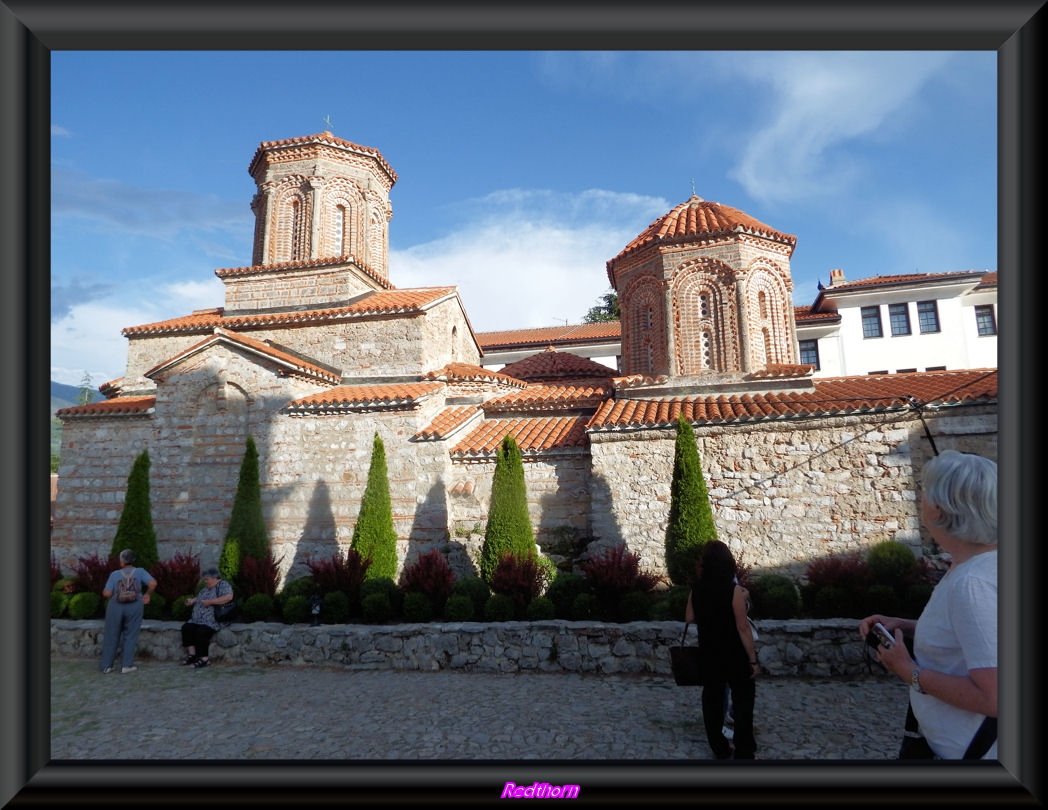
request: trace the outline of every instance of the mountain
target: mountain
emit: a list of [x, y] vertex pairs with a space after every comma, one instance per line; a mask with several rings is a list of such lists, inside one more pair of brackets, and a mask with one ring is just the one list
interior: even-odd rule
[[[50, 382], [51, 412], [52, 418], [56, 411], [62, 408], [72, 407], [80, 404], [80, 397], [81, 387], [68, 385], [52, 381]], [[90, 402], [100, 401], [103, 397], [93, 386], [90, 390], [91, 396]]]

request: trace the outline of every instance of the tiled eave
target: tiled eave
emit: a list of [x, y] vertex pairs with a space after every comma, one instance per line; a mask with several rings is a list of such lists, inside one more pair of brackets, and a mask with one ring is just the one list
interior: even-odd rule
[[820, 289], [810, 311], [819, 312], [825, 304], [839, 297], [852, 297], [863, 294], [898, 289], [902, 290], [906, 289], [939, 286], [969, 287], [975, 289], [985, 284], [996, 286], [996, 274], [983, 271], [952, 271], [954, 272], [908, 274], [877, 276], [849, 281], [838, 282]]
[[453, 362], [436, 371], [429, 372], [423, 375], [423, 379], [451, 383], [485, 383], [497, 385], [501, 387], [524, 388], [527, 384], [526, 382], [502, 373], [471, 364], [457, 362]]
[[482, 407], [487, 414], [492, 414], [530, 410], [548, 411], [553, 410], [591, 410], [597, 408], [613, 394], [614, 387], [610, 380], [597, 381], [593, 380], [572, 381], [530, 384], [522, 390], [491, 399], [483, 403]]
[[221, 280], [286, 273], [291, 271], [321, 269], [327, 267], [337, 268], [351, 265], [385, 289], [389, 290], [396, 289], [390, 282], [371, 267], [351, 255], [346, 256], [293, 261], [275, 264], [216, 269], [214, 273]]
[[553, 382], [579, 380], [584, 378], [609, 380], [618, 373], [616, 370], [569, 352], [560, 352], [551, 346], [543, 351], [504, 366], [502, 372], [513, 377], [531, 382]]
[[414, 441], [444, 441], [458, 432], [475, 420], [482, 418], [483, 413], [477, 405], [449, 407], [440, 412], [432, 422], [412, 437]]
[[903, 374], [815, 379], [812, 391], [645, 399], [609, 400], [600, 407], [587, 426], [588, 432], [601, 432], [672, 428], [680, 415], [693, 424], [731, 424], [908, 411], [915, 412], [914, 401], [928, 412], [939, 408], [997, 403], [997, 372], [995, 368], [957, 372]]
[[489, 462], [495, 460], [498, 449], [506, 435], [513, 435], [524, 459], [533, 459], [560, 453], [575, 454], [586, 451], [588, 444], [586, 433], [586, 417], [554, 417], [517, 418], [484, 420], [450, 451], [451, 458], [456, 461], [468, 461]]
[[375, 292], [352, 304], [340, 307], [311, 310], [289, 311], [226, 317], [222, 309], [200, 311], [187, 316], [123, 329], [122, 334], [127, 337], [201, 333], [212, 331], [216, 326], [236, 331], [241, 330], [321, 324], [382, 316], [407, 315], [419, 314], [457, 293], [454, 287], [432, 288], [404, 289]]
[[56, 412], [56, 417], [62, 419], [110, 417], [152, 416], [154, 412], [156, 396], [131, 396], [129, 397], [118, 397], [101, 401], [94, 403], [61, 409]]
[[422, 401], [443, 389], [443, 384], [438, 382], [415, 382], [372, 385], [341, 386], [301, 398], [287, 404], [284, 410], [292, 416], [319, 415], [387, 410], [409, 410], [418, 407]]
[[604, 341], [614, 342], [621, 339], [621, 325], [619, 321], [596, 322], [598, 323], [477, 333], [477, 341], [484, 351], [495, 351], [530, 346], [543, 347], [554, 344], [559, 346], [582, 345]]

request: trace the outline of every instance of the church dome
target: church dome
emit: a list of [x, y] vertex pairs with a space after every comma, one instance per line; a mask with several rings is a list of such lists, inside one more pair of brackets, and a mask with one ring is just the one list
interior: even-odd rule
[[796, 243], [796, 237], [776, 230], [737, 209], [693, 195], [689, 199], [653, 222], [615, 257], [607, 262], [609, 273], [614, 265], [626, 256], [651, 245], [697, 242], [743, 234], [753, 235], [788, 245], [791, 255]]

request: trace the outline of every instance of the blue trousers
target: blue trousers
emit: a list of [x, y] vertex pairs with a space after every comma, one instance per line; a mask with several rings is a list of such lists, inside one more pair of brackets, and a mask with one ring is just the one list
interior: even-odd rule
[[143, 618], [143, 604], [141, 599], [128, 603], [119, 603], [114, 596], [108, 600], [105, 616], [102, 651], [100, 663], [100, 670], [113, 666], [118, 648], [121, 648], [121, 666], [127, 667], [133, 664], [137, 642]]

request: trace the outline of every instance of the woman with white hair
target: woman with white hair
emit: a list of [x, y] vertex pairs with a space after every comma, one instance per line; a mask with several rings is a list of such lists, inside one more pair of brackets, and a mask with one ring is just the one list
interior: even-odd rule
[[155, 578], [146, 570], [135, 566], [135, 553], [130, 549], [124, 549], [119, 554], [120, 568], [111, 572], [101, 594], [108, 600], [106, 607], [101, 658], [99, 668], [104, 675], [113, 672], [118, 649], [121, 655], [121, 672], [125, 674], [138, 671], [134, 661], [138, 638], [143, 619], [143, 612], [157, 586]]
[[[941, 759], [997, 758], [996, 729], [998, 681], [997, 635], [997, 464], [978, 455], [948, 450], [926, 463], [922, 476], [921, 521], [937, 544], [950, 555], [950, 567], [937, 585], [917, 621], [872, 614], [861, 621], [859, 631], [864, 640], [879, 621], [894, 638], [894, 644], [877, 646], [877, 657], [886, 668], [910, 685], [910, 704], [920, 732], [934, 756]], [[912, 657], [903, 639], [911, 635], [913, 639]]]

